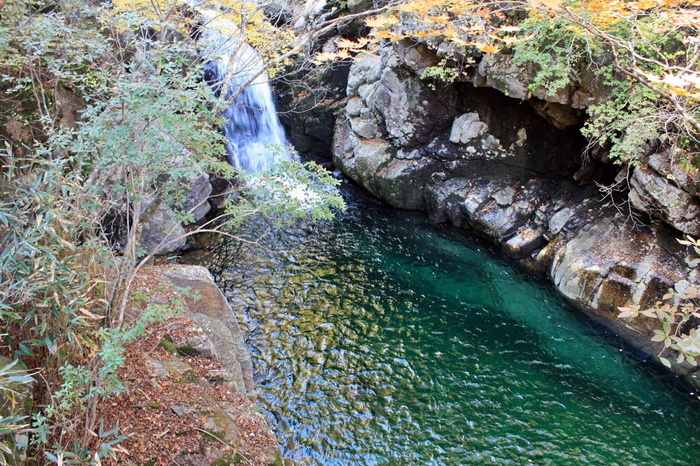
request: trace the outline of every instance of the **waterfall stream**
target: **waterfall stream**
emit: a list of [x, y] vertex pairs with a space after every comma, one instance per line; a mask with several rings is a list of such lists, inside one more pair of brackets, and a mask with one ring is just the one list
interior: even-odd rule
[[226, 98], [230, 99], [237, 90], [257, 74], [260, 73], [230, 105], [223, 115], [227, 121], [223, 127], [227, 142], [227, 148], [231, 164], [238, 168], [254, 173], [266, 170], [280, 160], [288, 159], [290, 155], [287, 148], [288, 142], [283, 128], [277, 115], [274, 99], [267, 72], [259, 73], [264, 66], [264, 60], [257, 51], [240, 38], [238, 27], [219, 13], [212, 10], [199, 9], [205, 21], [200, 41], [203, 45], [203, 55], [209, 59], [205, 67], [205, 77], [218, 94], [225, 87], [224, 82], [228, 77], [230, 85], [226, 93]]

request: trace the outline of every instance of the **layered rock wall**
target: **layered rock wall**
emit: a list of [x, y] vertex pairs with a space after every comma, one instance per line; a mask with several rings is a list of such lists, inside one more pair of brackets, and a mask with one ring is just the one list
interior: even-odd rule
[[[472, 71], [470, 81], [434, 88], [419, 77], [421, 70], [435, 61], [426, 47], [404, 41], [360, 58], [350, 69], [345, 110], [337, 121], [333, 144], [334, 162], [344, 173], [378, 197], [399, 208], [425, 210], [436, 223], [446, 221], [498, 245], [504, 253], [532, 271], [547, 275], [561, 294], [596, 319], [620, 332], [625, 338], [651, 352], [657, 350], [649, 340], [655, 322], [643, 319], [619, 320], [617, 307], [630, 304], [651, 305], [675, 284], [700, 279], [684, 260], [689, 253], [674, 240], [682, 233], [697, 235], [700, 231], [697, 180], [668, 163], [668, 153], [651, 154], [638, 166], [617, 167], [582, 157], [586, 143], [580, 134], [586, 107], [603, 98], [606, 88], [591, 78], [551, 96], [529, 90], [527, 70], [517, 70], [509, 56], [487, 56]], [[626, 186], [629, 190], [601, 192], [600, 186]], [[648, 222], [634, 220], [641, 208]], [[694, 368], [677, 367], [677, 372], [690, 373]]]

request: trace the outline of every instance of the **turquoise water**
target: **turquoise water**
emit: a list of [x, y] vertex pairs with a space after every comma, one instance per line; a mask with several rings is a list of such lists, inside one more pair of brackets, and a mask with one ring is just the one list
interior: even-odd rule
[[687, 390], [660, 376], [650, 365], [636, 359], [613, 338], [584, 321], [547, 287], [533, 281], [475, 243], [427, 224], [422, 217], [389, 211], [371, 203], [353, 207], [332, 223], [265, 236], [256, 247], [225, 241], [187, 259], [210, 267], [244, 323], [264, 404], [269, 411], [287, 457], [309, 464], [613, 464], [698, 464], [700, 449], [700, 406]]

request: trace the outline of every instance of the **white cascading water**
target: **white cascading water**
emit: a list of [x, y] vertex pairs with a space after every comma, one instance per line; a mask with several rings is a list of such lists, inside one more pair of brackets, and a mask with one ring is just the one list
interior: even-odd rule
[[[227, 147], [231, 164], [238, 168], [254, 173], [268, 169], [281, 160], [289, 159], [290, 155], [287, 148], [288, 142], [277, 114], [267, 72], [263, 72], [249, 84], [228, 108], [223, 115], [227, 121], [223, 128], [227, 142]], [[226, 98], [230, 97], [264, 67], [263, 59], [255, 49], [237, 37], [235, 24], [224, 19], [217, 12], [199, 9], [206, 22], [200, 41], [204, 44], [203, 53], [209, 60], [205, 66], [206, 77], [215, 90], [220, 92], [227, 75], [231, 76], [230, 83]], [[232, 73], [229, 66], [235, 67]]]

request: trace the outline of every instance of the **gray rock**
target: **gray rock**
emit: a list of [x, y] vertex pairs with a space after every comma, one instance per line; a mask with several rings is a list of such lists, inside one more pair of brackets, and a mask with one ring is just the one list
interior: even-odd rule
[[346, 120], [337, 122], [333, 149], [335, 165], [348, 176], [374, 194], [378, 195], [374, 182], [376, 175], [391, 159], [390, 144], [382, 139], [363, 140], [352, 132], [349, 124]]
[[358, 95], [358, 90], [360, 86], [368, 83], [372, 83], [378, 80], [381, 75], [382, 69], [382, 62], [380, 56], [373, 54], [366, 54], [359, 60], [355, 61], [351, 67], [348, 78], [347, 89], [347, 93], [350, 97]]
[[640, 165], [635, 167], [629, 182], [630, 188], [629, 199], [634, 207], [663, 220], [684, 233], [694, 236], [700, 235], [700, 202], [697, 197], [691, 195], [679, 188], [650, 168]]
[[687, 152], [677, 147], [672, 147], [665, 153], [657, 153], [650, 155], [646, 161], [647, 165], [655, 171], [689, 194], [697, 196], [700, 185], [700, 175], [697, 171], [689, 171], [685, 170], [679, 165], [678, 161], [691, 157]]
[[182, 417], [188, 414], [196, 412], [196, 409], [190, 406], [172, 405], [171, 404], [170, 408], [173, 412], [175, 414], [179, 417]]
[[409, 39], [403, 39], [393, 44], [402, 62], [406, 66], [419, 76], [428, 68], [437, 65], [441, 59], [423, 43], [418, 43]]
[[544, 236], [544, 229], [540, 227], [534, 227], [531, 225], [526, 225], [518, 230], [515, 235], [514, 235], [504, 243], [504, 252], [509, 256], [515, 259], [521, 259], [526, 257], [545, 244], [546, 240]]
[[164, 254], [178, 250], [186, 245], [185, 231], [180, 221], [176, 219], [175, 212], [164, 202], [154, 196], [152, 196], [143, 201], [143, 213], [141, 217], [141, 222], [137, 234], [137, 241], [140, 248], [147, 254]]
[[461, 193], [468, 189], [470, 185], [470, 181], [465, 178], [452, 178], [447, 180], [440, 178], [436, 179], [433, 177], [430, 184], [427, 185], [425, 195], [426, 211], [432, 221], [437, 222], [445, 222], [448, 218], [449, 204], [461, 201], [459, 193]]
[[501, 190], [500, 190], [493, 194], [493, 198], [500, 207], [503, 207], [511, 205], [515, 196], [515, 190], [510, 186], [508, 186]]
[[[550, 271], [554, 284], [563, 295], [587, 309], [593, 309], [600, 318], [606, 318], [612, 325], [617, 323], [617, 307], [628, 304], [650, 305], [658, 298], [656, 286], [649, 287], [655, 280], [661, 280], [669, 285], [683, 278], [684, 266], [654, 240], [651, 231], [634, 232], [629, 228], [621, 228], [625, 220], [615, 212], [599, 218], [577, 231], [554, 255]], [[632, 328], [639, 336], [648, 333], [648, 328]], [[639, 325], [638, 321], [627, 325]]]
[[564, 227], [570, 219], [574, 216], [576, 212], [573, 208], [565, 207], [554, 214], [550, 219], [548, 223], [548, 227], [550, 232], [555, 235], [559, 233]]
[[352, 13], [360, 13], [367, 10], [372, 8], [373, 3], [372, 0], [347, 0], [346, 4], [348, 9]]
[[552, 125], [560, 129], [566, 129], [581, 124], [585, 116], [584, 112], [569, 105], [565, 105], [555, 102], [549, 102], [545, 100], [533, 99], [528, 101], [533, 109], [534, 109]]
[[496, 202], [492, 201], [486, 204], [474, 213], [472, 220], [475, 227], [488, 236], [499, 241], [504, 238], [511, 235], [514, 231], [526, 223], [535, 207], [526, 202], [519, 201], [506, 207], [501, 207]]
[[328, 141], [332, 139], [333, 132], [332, 128], [327, 121], [322, 121], [318, 118], [311, 118], [306, 120], [304, 124], [304, 134], [312, 137], [318, 140], [324, 141]]
[[488, 126], [484, 123], [480, 121], [478, 113], [466, 113], [455, 118], [450, 134], [449, 140], [456, 144], [466, 144], [475, 138], [482, 136], [488, 130]]
[[197, 324], [202, 330], [210, 342], [206, 346], [213, 354], [213, 358], [221, 364], [226, 383], [235, 393], [254, 394], [255, 388], [252, 376], [253, 372], [251, 359], [246, 347], [242, 332], [237, 320], [226, 299], [214, 282], [213, 278], [206, 268], [199, 266], [184, 266], [180, 265], [162, 269], [163, 273], [175, 286], [189, 289], [185, 296], [185, 303], [187, 307], [187, 312], [184, 316]]
[[350, 117], [359, 117], [362, 110], [367, 108], [363, 101], [360, 97], [353, 97], [348, 99], [345, 110], [347, 115]]
[[[181, 208], [184, 212], [192, 212], [194, 223], [204, 218], [211, 208], [208, 199], [212, 192], [212, 187], [209, 181], [209, 176], [205, 173], [201, 173], [188, 180], [181, 181], [184, 192], [183, 196], [185, 200]], [[173, 205], [171, 208], [175, 208]]]
[[410, 210], [421, 210], [425, 209], [424, 196], [424, 187], [430, 180], [439, 163], [429, 158], [420, 158], [418, 159], [392, 159], [378, 174], [375, 182], [376, 188], [380, 196], [393, 206]]
[[146, 366], [149, 372], [150, 377], [154, 379], [163, 378], [174, 375], [177, 376], [181, 375], [193, 370], [191, 366], [185, 362], [178, 359], [167, 361], [162, 361], [146, 355], [145, 360]]
[[508, 96], [524, 100], [529, 97], [530, 93], [527, 84], [530, 80], [529, 76], [525, 76], [523, 70], [512, 64], [512, 57], [507, 55], [495, 54], [486, 54], [482, 59], [478, 66], [478, 78], [475, 84], [479, 86], [485, 86], [494, 88], [499, 90]]
[[376, 138], [379, 134], [380, 136], [378, 124], [374, 121], [362, 118], [350, 118], [349, 121], [352, 131], [359, 136], [364, 139], [371, 139]]

